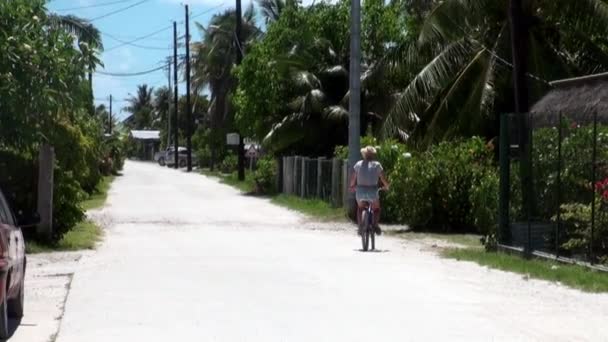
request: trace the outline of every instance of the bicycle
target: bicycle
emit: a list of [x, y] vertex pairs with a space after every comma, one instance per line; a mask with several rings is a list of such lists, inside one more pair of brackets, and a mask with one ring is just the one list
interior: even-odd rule
[[[362, 243], [362, 247], [363, 251], [368, 251], [370, 240], [371, 242], [371, 251], [375, 250], [375, 236], [374, 219], [373, 202], [366, 200], [361, 201], [365, 204], [365, 208], [362, 210], [359, 228], [361, 235]], [[378, 193], [383, 190], [386, 190], [383, 188], [378, 189]]]
[[362, 241], [362, 247], [363, 251], [368, 251], [369, 243], [371, 239], [371, 250], [375, 250], [375, 238], [374, 221], [372, 205], [372, 201], [363, 201], [367, 206], [362, 210], [361, 215], [360, 224], [360, 228], [359, 228]]

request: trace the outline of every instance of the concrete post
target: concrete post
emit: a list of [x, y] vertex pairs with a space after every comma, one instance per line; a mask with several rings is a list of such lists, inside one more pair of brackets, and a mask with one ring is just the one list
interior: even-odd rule
[[332, 176], [331, 189], [331, 202], [334, 207], [339, 207], [341, 204], [341, 199], [340, 182], [342, 169], [341, 168], [341, 160], [336, 158], [332, 159], [332, 173], [331, 178]]
[[303, 157], [302, 160], [301, 165], [302, 169], [301, 178], [300, 188], [301, 186], [300, 196], [303, 198], [307, 197], [306, 180], [307, 182], [308, 176], [307, 164], [309, 160], [309, 158], [307, 157]]
[[293, 191], [294, 195], [299, 196], [301, 196], [301, 189], [302, 167], [302, 157], [296, 156], [294, 159], [294, 174]]
[[351, 196], [348, 189], [349, 163], [346, 159], [345, 161], [342, 161], [342, 168], [341, 187], [343, 203], [344, 208], [349, 209], [351, 209], [352, 203], [354, 199], [354, 194]]
[[41, 148], [39, 154], [39, 166], [38, 189], [38, 193], [37, 210], [40, 217], [40, 222], [37, 228], [37, 234], [44, 239], [51, 239], [53, 230], [52, 226], [53, 218], [53, 196], [54, 174], [54, 162], [55, 156], [53, 147], [45, 143]]
[[325, 160], [324, 156], [317, 159], [317, 178], [316, 183], [317, 185], [316, 190], [316, 194], [317, 198], [322, 198], [323, 196], [323, 163]]

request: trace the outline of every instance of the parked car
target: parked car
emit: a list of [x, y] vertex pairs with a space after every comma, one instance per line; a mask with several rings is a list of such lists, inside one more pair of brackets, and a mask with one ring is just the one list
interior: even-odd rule
[[23, 315], [24, 311], [24, 281], [26, 265], [25, 244], [21, 228], [18, 226], [25, 221], [18, 223], [0, 188], [0, 339], [7, 339], [10, 333], [8, 322], [8, 318], [20, 319]]
[[[181, 169], [182, 168], [187, 166], [187, 158], [188, 150], [184, 148], [185, 149], [180, 148], [178, 154], [178, 165]], [[174, 166], [175, 163], [174, 150], [170, 150], [172, 151], [167, 152], [165, 163], [168, 167]], [[192, 154], [192, 165], [194, 166], [198, 165], [198, 162], [194, 154]]]
[[[169, 160], [168, 156], [171, 152], [171, 157], [174, 150], [175, 150], [173, 146], [169, 147], [163, 151], [160, 151], [156, 153], [155, 152], [154, 159], [160, 166], [164, 166], [167, 165], [167, 161]], [[178, 151], [183, 151], [188, 150], [184, 147], [178, 147]]]

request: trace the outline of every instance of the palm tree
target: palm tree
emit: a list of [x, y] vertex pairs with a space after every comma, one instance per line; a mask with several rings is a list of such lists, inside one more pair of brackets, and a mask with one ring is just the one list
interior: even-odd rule
[[217, 132], [219, 138], [223, 134], [219, 133], [219, 128], [227, 129], [231, 124], [234, 112], [231, 103], [231, 97], [236, 85], [236, 80], [231, 71], [235, 65], [238, 48], [245, 52], [250, 44], [259, 36], [260, 32], [255, 25], [255, 12], [252, 5], [244, 12], [241, 37], [243, 43], [240, 47], [236, 45], [235, 34], [236, 18], [234, 10], [228, 10], [221, 14], [214, 15], [206, 28], [198, 23], [196, 24], [203, 36], [202, 41], [193, 44], [192, 81], [195, 92], [200, 92], [207, 87], [211, 93], [209, 111], [209, 120], [212, 131]]
[[153, 102], [155, 115], [158, 119], [160, 128], [161, 136], [161, 142], [166, 143], [166, 147], [170, 145], [172, 135], [171, 134], [171, 124], [172, 126], [171, 110], [170, 112], [172, 97], [172, 92], [169, 87], [163, 86], [165, 87], [158, 88], [154, 93], [154, 100]]
[[88, 67], [88, 74], [91, 108], [94, 108], [93, 103], [93, 92], [92, 75], [97, 66], [104, 66], [99, 58], [99, 54], [103, 52], [104, 49], [100, 31], [92, 24], [85, 19], [72, 15], [61, 15], [52, 13], [48, 15], [48, 19], [51, 26], [57, 29], [61, 29], [75, 36], [78, 40], [78, 45], [86, 60]]
[[[508, 0], [446, 0], [435, 7], [423, 24], [418, 43], [396, 47], [384, 60], [388, 67], [398, 67], [404, 64], [421, 64], [422, 68], [405, 89], [387, 119], [385, 128], [388, 133], [398, 128], [410, 129], [417, 140], [426, 143], [452, 136], [495, 133], [495, 113], [513, 110], [511, 85], [512, 65], [508, 15]], [[603, 34], [608, 28], [608, 5], [602, 0], [532, 0], [525, 2], [524, 11], [529, 28], [528, 81], [532, 100], [539, 97], [547, 86], [547, 80], [608, 70], [608, 50]], [[420, 117], [420, 124], [412, 125], [412, 118]]]
[[126, 120], [130, 125], [132, 129], [149, 129], [159, 125], [154, 109], [153, 94], [153, 88], [145, 84], [138, 86], [136, 95], [132, 95], [128, 100], [129, 105], [124, 109], [132, 114], [131, 117]]
[[299, 2], [296, 0], [256, 0], [257, 5], [261, 9], [262, 15], [267, 25], [278, 20], [280, 16], [284, 9], [290, 6], [299, 6]]

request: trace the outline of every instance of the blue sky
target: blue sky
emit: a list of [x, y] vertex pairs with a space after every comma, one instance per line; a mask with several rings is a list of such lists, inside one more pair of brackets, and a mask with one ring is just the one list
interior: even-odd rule
[[[172, 46], [173, 38], [172, 21], [178, 21], [178, 36], [184, 35], [185, 31], [183, 22], [185, 15], [184, 3], [189, 3], [191, 16], [191, 34], [194, 40], [198, 40], [200, 36], [193, 22], [206, 24], [212, 15], [234, 7], [234, 0], [148, 0], [125, 11], [94, 20], [93, 24], [102, 32], [105, 51], [102, 56], [104, 67], [100, 71], [112, 73], [133, 73], [153, 69], [161, 66], [160, 62], [173, 54]], [[115, 77], [97, 74], [93, 75], [96, 104], [108, 103], [107, 99], [111, 93], [114, 99], [114, 112], [121, 121], [128, 113], [118, 112], [125, 104], [124, 99], [128, 98], [130, 93], [135, 93], [137, 85], [145, 83], [156, 88], [168, 84], [167, 70], [160, 70], [151, 74], [134, 77]], [[91, 19], [105, 15], [138, 3], [143, 0], [50, 0], [47, 6], [50, 11], [62, 14], [73, 14], [84, 18]], [[129, 45], [124, 45], [111, 37], [128, 42], [164, 28], [170, 27], [150, 37], [134, 43], [145, 47], [141, 48]], [[180, 83], [180, 95], [185, 91], [185, 85]], [[109, 3], [116, 3], [112, 5], [86, 8]], [[183, 47], [178, 50], [178, 54], [185, 54]], [[243, 0], [243, 8], [251, 1]]]

